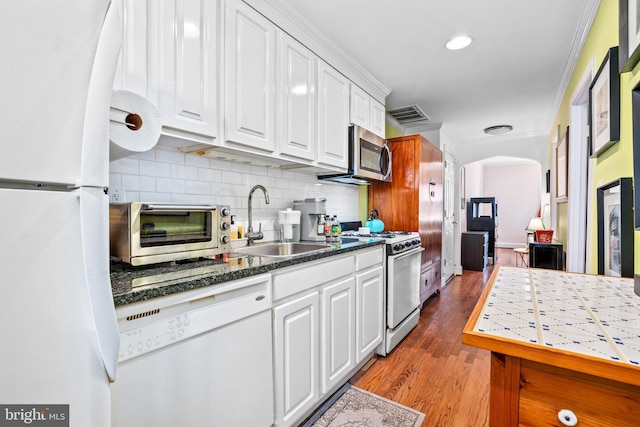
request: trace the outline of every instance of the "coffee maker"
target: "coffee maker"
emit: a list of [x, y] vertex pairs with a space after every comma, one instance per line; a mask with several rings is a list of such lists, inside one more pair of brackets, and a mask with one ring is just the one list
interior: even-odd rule
[[319, 226], [321, 215], [323, 218], [326, 213], [326, 199], [322, 198], [307, 198], [303, 200], [297, 200], [293, 202], [293, 209], [301, 212], [300, 221], [300, 240], [305, 241], [325, 242], [324, 228]]

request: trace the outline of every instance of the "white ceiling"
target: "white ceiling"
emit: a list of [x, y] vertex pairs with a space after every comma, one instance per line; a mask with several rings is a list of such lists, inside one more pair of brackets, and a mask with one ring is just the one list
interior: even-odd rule
[[[483, 134], [484, 127], [505, 124], [514, 126], [510, 137], [547, 136], [600, 0], [321, 0], [273, 0], [291, 9], [295, 9], [324, 32], [328, 37], [391, 91], [386, 100], [387, 110], [416, 103], [429, 116], [430, 122], [417, 122], [417, 126], [439, 126], [455, 142], [483, 141], [493, 137]], [[450, 37], [462, 34], [471, 36], [474, 40], [470, 47], [457, 51], [448, 51], [443, 46]]]

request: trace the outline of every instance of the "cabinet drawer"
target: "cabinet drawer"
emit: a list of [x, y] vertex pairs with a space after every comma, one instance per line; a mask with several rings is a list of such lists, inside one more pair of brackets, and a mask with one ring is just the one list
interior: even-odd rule
[[383, 250], [380, 248], [376, 249], [365, 252], [356, 254], [356, 271], [360, 271], [370, 267], [382, 264], [383, 260]]
[[553, 367], [523, 360], [521, 365], [519, 414], [520, 426], [562, 426], [558, 419], [558, 412], [564, 409], [572, 411], [578, 419], [577, 426], [585, 427], [620, 426], [638, 426], [637, 414], [640, 410], [640, 388], [633, 386], [572, 371]]
[[330, 258], [318, 261], [314, 263], [305, 263], [303, 267], [296, 267], [292, 270], [285, 270], [281, 272], [275, 271], [273, 277], [273, 299], [277, 300], [337, 279], [344, 276], [355, 272], [353, 255], [335, 259]]

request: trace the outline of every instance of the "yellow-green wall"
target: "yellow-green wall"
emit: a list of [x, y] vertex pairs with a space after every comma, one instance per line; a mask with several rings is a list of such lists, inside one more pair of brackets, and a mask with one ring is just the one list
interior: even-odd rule
[[[576, 90], [581, 79], [587, 70], [595, 63], [595, 73], [611, 47], [618, 46], [618, 1], [605, 0], [601, 2], [600, 6], [576, 66], [553, 125], [552, 130], [559, 124], [561, 129], [566, 129], [570, 120], [570, 99]], [[619, 142], [597, 157], [594, 162], [593, 185], [588, 190], [591, 194], [592, 199], [591, 212], [596, 212], [596, 192], [598, 187], [621, 177], [633, 177], [633, 158], [631, 90], [640, 80], [640, 66], [631, 72], [621, 74], [621, 136]], [[588, 232], [592, 237], [591, 246], [587, 248], [591, 261], [587, 268], [588, 273], [597, 273], [597, 217], [593, 214], [593, 219], [588, 225]], [[558, 240], [566, 243], [567, 237], [568, 208], [566, 202], [558, 204], [557, 220], [558, 224], [557, 235]], [[635, 270], [638, 271], [639, 261], [638, 233], [635, 233]], [[552, 131], [550, 139], [554, 136]], [[552, 148], [550, 143], [549, 153]]]
[[[363, 224], [364, 224], [367, 219], [369, 215], [368, 208], [368, 186], [364, 185], [359, 185], [359, 217]], [[395, 128], [388, 123], [386, 123], [386, 138], [392, 138], [400, 136], [403, 136], [403, 134]]]

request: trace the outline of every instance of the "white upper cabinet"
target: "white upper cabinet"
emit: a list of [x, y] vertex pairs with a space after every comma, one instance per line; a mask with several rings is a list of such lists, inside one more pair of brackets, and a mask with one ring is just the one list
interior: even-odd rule
[[290, 156], [311, 162], [315, 160], [316, 136], [315, 130], [316, 116], [316, 56], [308, 49], [281, 30], [278, 34], [279, 54], [279, 110], [279, 136], [280, 152], [283, 157]]
[[370, 130], [375, 134], [383, 138], [386, 138], [386, 113], [385, 106], [381, 103], [372, 98], [371, 101], [371, 123]]
[[123, 40], [114, 81], [114, 90], [127, 90], [136, 93], [157, 104], [157, 94], [155, 90], [157, 83], [153, 81], [154, 71], [157, 67], [153, 60], [157, 51], [158, 36], [157, 32], [158, 12], [156, 3], [134, 0], [119, 0], [122, 12], [122, 18]]
[[337, 168], [341, 170], [346, 170], [348, 163], [348, 146], [349, 104], [349, 81], [341, 74], [322, 60], [318, 60], [318, 141], [317, 160], [319, 164]]
[[217, 138], [218, 129], [217, 116], [217, 91], [218, 49], [219, 36], [218, 29], [219, 3], [206, 0], [176, 0], [161, 2], [161, 48], [159, 52], [160, 71], [159, 106], [162, 115], [165, 134], [191, 140], [210, 143]]
[[351, 83], [350, 88], [350, 123], [369, 129], [370, 125], [370, 117], [371, 99], [369, 95], [357, 86]]
[[182, 145], [192, 145], [196, 143], [213, 144], [218, 132], [217, 82], [219, 58], [217, 46], [219, 41], [218, 26], [218, 3], [204, 0], [179, 0], [156, 2], [133, 0], [121, 0], [123, 13], [123, 42], [113, 89], [132, 91], [148, 99], [159, 108], [162, 119], [162, 134], [185, 140]]
[[225, 37], [225, 129], [225, 145], [233, 146], [237, 144], [266, 153], [275, 152], [275, 73], [276, 69], [275, 54], [275, 25], [240, 0], [226, 0]]
[[352, 83], [350, 87], [350, 123], [360, 126], [384, 138], [385, 136], [385, 106], [372, 97], [359, 87]]

